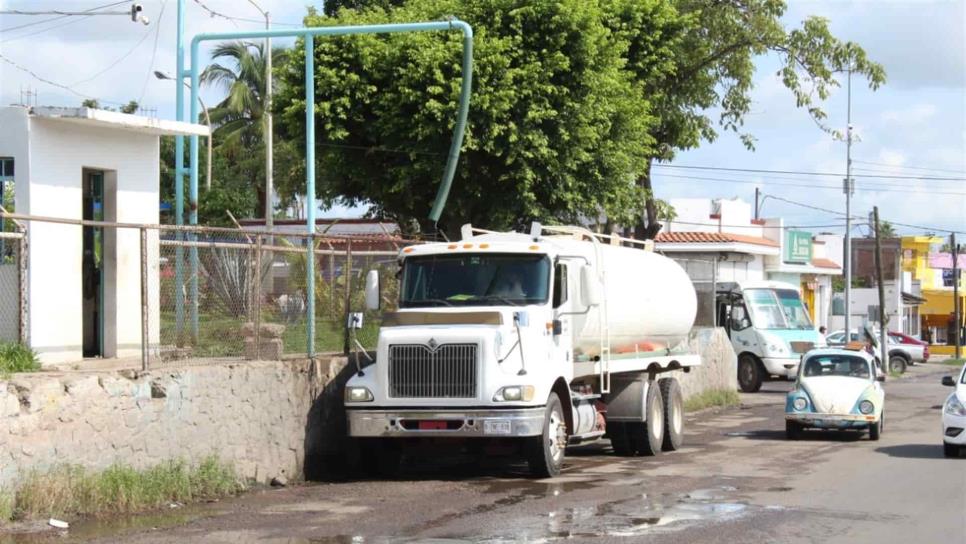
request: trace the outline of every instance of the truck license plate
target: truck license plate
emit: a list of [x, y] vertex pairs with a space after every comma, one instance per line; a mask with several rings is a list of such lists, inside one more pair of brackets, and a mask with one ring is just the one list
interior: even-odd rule
[[508, 420], [484, 420], [484, 434], [491, 435], [507, 435], [511, 434], [511, 422]]

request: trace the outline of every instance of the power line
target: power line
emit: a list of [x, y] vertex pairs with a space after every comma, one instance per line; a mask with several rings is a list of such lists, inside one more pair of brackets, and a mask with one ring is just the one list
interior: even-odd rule
[[[791, 204], [824, 212], [841, 215], [846, 215], [839, 212], [814, 206], [804, 203], [769, 194], [765, 195], [770, 198]], [[940, 232], [953, 232], [966, 234], [966, 232], [947, 229], [943, 228], [931, 227], [901, 223], [893, 221], [889, 221], [892, 225], [918, 229], [925, 231]]]
[[[809, 183], [781, 183], [774, 181], [762, 180], [758, 181], [696, 176], [665, 174], [660, 174], [657, 180], [665, 178], [675, 178], [745, 184], [751, 184], [763, 186], [798, 187], [805, 188], [831, 190], [842, 190], [842, 185], [828, 185]], [[882, 187], [862, 186], [855, 187], [868, 192], [899, 192], [908, 193], [908, 188], [900, 188], [893, 186]], [[933, 195], [958, 196], [966, 196], [966, 192], [944, 191], [930, 190], [917, 191], [920, 193], [925, 193]]]
[[[265, 19], [256, 19], [227, 15], [217, 11], [209, 7], [200, 0], [192, 0], [204, 10], [209, 13], [211, 17], [219, 17], [233, 22], [238, 21], [259, 24], [265, 24]], [[305, 24], [283, 22], [272, 20], [271, 23], [273, 26], [278, 25], [282, 26], [303, 27]]]
[[146, 92], [146, 88], [153, 73], [158, 46], [160, 31], [167, 2], [167, 0], [162, 0], [162, 2], [158, 17], [155, 26], [155, 34], [151, 58], [142, 88], [138, 100], [139, 105], [142, 101]]
[[690, 222], [673, 219], [661, 222], [669, 224], [716, 227], [737, 228], [762, 229], [785, 229], [828, 228], [836, 228], [845, 227], [845, 223], [825, 224], [801, 225], [737, 225], [721, 224], [710, 222], [705, 223], [701, 222]]
[[[62, 89], [82, 98], [89, 99], [100, 100], [95, 97], [78, 92], [70, 87], [50, 80], [40, 76], [27, 68], [20, 65], [11, 59], [1, 54], [0, 55], [0, 59], [18, 69], [28, 74], [39, 81]], [[106, 103], [118, 105], [124, 105], [123, 103], [107, 100], [102, 101]]]
[[[845, 176], [841, 173], [814, 172], [798, 171], [737, 168], [716, 167], [692, 165], [682, 165], [662, 164], [658, 163], [653, 165], [664, 168], [705, 170], [718, 171], [741, 172], [771, 174], [783, 174], [826, 177], [831, 176], [841, 178]], [[855, 177], [876, 178], [891, 179], [911, 179], [934, 180], [962, 181], [966, 181], [966, 177], [941, 177], [919, 176], [876, 175], [852, 176]]]
[[92, 12], [116, 6], [122, 4], [126, 3], [130, 0], [123, 0], [121, 1], [112, 3], [88, 9], [73, 15], [62, 15], [48, 19], [46, 19], [4, 29], [0, 29], [0, 33], [8, 32], [41, 24], [73, 16], [90, 17], [88, 16], [95, 15]]
[[[90, 82], [115, 67], [134, 52], [147, 38], [151, 33], [151, 29], [148, 29], [137, 43], [133, 46], [124, 54], [102, 70], [87, 78], [81, 81], [73, 83], [72, 86], [78, 86]], [[156, 26], [160, 29], [160, 24]]]
[[863, 164], [875, 166], [879, 166], [892, 169], [904, 169], [917, 170], [941, 172], [947, 173], [966, 174], [966, 171], [960, 170], [916, 166], [896, 165], [866, 161], [862, 161], [853, 159], [853, 162], [859, 164]]

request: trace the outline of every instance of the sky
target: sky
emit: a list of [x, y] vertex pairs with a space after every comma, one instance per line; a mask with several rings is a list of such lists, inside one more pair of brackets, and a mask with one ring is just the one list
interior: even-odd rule
[[[860, 140], [852, 145], [856, 191], [852, 201], [853, 215], [864, 217], [877, 205], [882, 219], [926, 228], [896, 227], [905, 234], [958, 229], [966, 239], [966, 33], [966, 0], [790, 0], [784, 23], [792, 28], [811, 15], [828, 18], [834, 36], [859, 43], [887, 72], [887, 83], [874, 93], [859, 76], [852, 81], [852, 125]], [[836, 176], [820, 176], [657, 167], [654, 176], [655, 194], [664, 199], [688, 197], [740, 198], [752, 203], [756, 186], [765, 196], [761, 216], [783, 216], [787, 225], [808, 226], [813, 232], [844, 232], [845, 197], [840, 186], [846, 170], [846, 145], [817, 127], [776, 77], [777, 59], [767, 56], [757, 59], [753, 105], [743, 127], [757, 138], [756, 151], [747, 151], [735, 135], [727, 133], [697, 149], [680, 153], [671, 164], [675, 166], [828, 173]], [[20, 103], [21, 88], [38, 92], [38, 105], [74, 106], [90, 95], [112, 106], [134, 99], [159, 117], [174, 119], [174, 82], [154, 79], [153, 71], [175, 72], [175, 0], [142, 0], [150, 24], [133, 23], [128, 16], [70, 17], [34, 24], [57, 16], [0, 15], [0, 104]], [[246, 0], [186, 0], [186, 34], [257, 29], [264, 26], [260, 12]], [[84, 10], [107, 4], [112, 0], [0, 0], [0, 10]], [[277, 29], [299, 24], [308, 4], [321, 9], [321, 1], [254, 0], [271, 13]], [[845, 131], [847, 102], [844, 82], [822, 106], [828, 114], [827, 125]], [[322, 213], [328, 216], [360, 214], [360, 209], [335, 208]], [[218, 89], [206, 89], [201, 95], [209, 105], [221, 99]], [[211, 15], [210, 10], [246, 20], [231, 20]], [[859, 223], [852, 234], [867, 234], [868, 226]], [[818, 211], [785, 201], [789, 200], [830, 211]], [[106, 11], [128, 10], [128, 1]], [[873, 175], [900, 176], [895, 178], [862, 177]], [[29, 74], [3, 59], [34, 72]]]

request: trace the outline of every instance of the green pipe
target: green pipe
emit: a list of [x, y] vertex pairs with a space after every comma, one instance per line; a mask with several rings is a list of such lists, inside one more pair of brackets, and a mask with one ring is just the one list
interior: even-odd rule
[[[473, 31], [469, 24], [455, 19], [450, 21], [374, 25], [319, 27], [308, 28], [204, 34], [195, 35], [191, 43], [190, 88], [191, 92], [191, 120], [195, 123], [199, 122], [198, 101], [198, 86], [200, 62], [200, 43], [204, 41], [294, 37], [304, 37], [306, 45], [306, 71], [305, 76], [306, 98], [306, 162], [307, 228], [310, 238], [307, 266], [307, 315], [308, 351], [310, 357], [314, 352], [315, 329], [314, 296], [315, 279], [313, 246], [311, 235], [315, 229], [314, 144], [314, 36], [328, 36], [454, 30], [460, 30], [463, 34], [462, 80], [459, 109], [450, 149], [442, 180], [429, 216], [434, 222], [438, 221], [446, 202], [455, 172], [464, 136], [472, 82], [472, 55]], [[190, 186], [193, 208], [197, 202], [198, 165], [197, 160], [197, 137], [192, 137], [192, 150]], [[197, 278], [197, 259], [192, 259], [192, 277]], [[193, 296], [192, 318], [196, 316], [197, 297]], [[191, 216], [193, 225], [198, 219], [195, 211]], [[196, 287], [193, 282], [192, 287], [193, 294]]]

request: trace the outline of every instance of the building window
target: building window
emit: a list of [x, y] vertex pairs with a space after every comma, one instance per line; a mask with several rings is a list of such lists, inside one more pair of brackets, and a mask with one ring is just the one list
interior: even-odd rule
[[6, 158], [0, 157], [0, 179], [5, 180], [12, 180], [15, 174], [14, 167], [14, 158]]
[[833, 297], [832, 302], [832, 315], [837, 316], [845, 316], [845, 303], [844, 298], [838, 297]]

